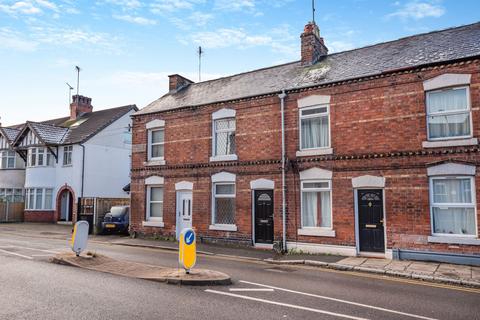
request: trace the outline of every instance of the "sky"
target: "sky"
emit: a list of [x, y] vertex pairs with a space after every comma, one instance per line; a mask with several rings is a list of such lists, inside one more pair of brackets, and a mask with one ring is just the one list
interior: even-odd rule
[[[5, 126], [31, 121], [40, 121], [69, 115], [69, 91], [66, 82], [76, 87], [76, 65], [80, 66], [80, 94], [90, 97], [95, 110], [133, 104], [142, 108], [168, 91], [168, 75], [177, 73], [198, 82], [198, 57], [195, 50], [201, 45], [204, 51], [202, 62], [202, 81], [300, 59], [300, 35], [305, 24], [312, 19], [311, 0], [99, 0], [95, 1], [53, 0], [0, 0], [0, 122]], [[375, 0], [316, 0], [316, 22], [330, 52], [338, 52], [412, 35], [480, 21], [480, 0], [413, 0], [397, 1]]]

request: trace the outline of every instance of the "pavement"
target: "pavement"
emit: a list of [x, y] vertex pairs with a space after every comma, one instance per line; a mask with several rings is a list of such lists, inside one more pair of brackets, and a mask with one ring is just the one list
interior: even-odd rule
[[[358, 257], [348, 257], [316, 254], [314, 255], [293, 253], [280, 256], [271, 250], [250, 248], [231, 245], [224, 245], [204, 243], [197, 243], [197, 250], [198, 254], [240, 258], [249, 260], [262, 261], [277, 265], [304, 265], [346, 271], [354, 271], [433, 282], [480, 288], [480, 267], [431, 262], [426, 262]], [[10, 224], [0, 225], [0, 232], [11, 232], [15, 234], [28, 234], [48, 238], [66, 239], [70, 234], [72, 227], [63, 225], [25, 223], [21, 224]], [[106, 236], [91, 236], [90, 241], [120, 246], [138, 247], [174, 251], [178, 251], [178, 243], [173, 241], [133, 238], [125, 236], [108, 235]]]
[[[23, 232], [23, 226], [0, 225], [0, 319], [165, 319], [191, 319], [202, 320], [225, 319], [336, 319], [374, 320], [387, 319], [480, 319], [480, 289], [393, 277], [371, 273], [320, 268], [307, 265], [274, 265], [259, 259], [247, 259], [230, 255], [202, 254], [197, 257], [197, 268], [215, 270], [231, 275], [232, 286], [174, 286], [163, 283], [49, 263], [50, 258], [60, 253], [69, 251], [66, 240], [68, 233], [59, 234], [55, 230], [51, 236]], [[87, 250], [116, 260], [172, 268], [178, 268], [178, 255], [176, 251], [145, 247], [117, 245], [111, 244], [121, 238], [108, 235], [103, 242], [94, 237], [89, 241]]]

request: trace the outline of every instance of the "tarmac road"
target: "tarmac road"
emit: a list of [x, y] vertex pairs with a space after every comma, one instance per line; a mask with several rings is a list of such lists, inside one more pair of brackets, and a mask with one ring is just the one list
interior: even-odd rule
[[[42, 238], [30, 238], [0, 231], [0, 319], [326, 319], [480, 319], [480, 290], [398, 279], [359, 273], [340, 272], [303, 266], [289, 267], [269, 265], [263, 262], [216, 256], [198, 256], [197, 267], [217, 270], [230, 274], [234, 282], [233, 286], [211, 287], [184, 287], [128, 278], [48, 263], [49, 256], [66, 249], [66, 240]], [[177, 256], [175, 252], [155, 249], [116, 246], [105, 243], [89, 242], [89, 250], [115, 258], [173, 267], [177, 266]]]

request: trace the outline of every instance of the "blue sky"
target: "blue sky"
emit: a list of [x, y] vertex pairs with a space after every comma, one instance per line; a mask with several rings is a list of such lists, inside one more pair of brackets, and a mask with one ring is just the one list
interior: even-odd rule
[[[109, 0], [87, 1], [61, 0], [0, 0], [0, 115], [3, 126], [29, 121], [39, 121], [68, 115], [68, 89], [65, 82], [76, 85], [75, 65], [81, 66], [80, 93], [92, 97], [95, 110], [135, 103], [141, 108], [167, 91], [167, 74], [176, 73], [184, 75], [195, 81], [198, 79], [196, 49], [200, 44], [204, 49], [202, 80], [209, 79], [299, 59], [299, 36], [306, 22], [311, 20], [311, 0], [152, 0]], [[367, 0], [317, 1], [316, 19], [330, 52], [341, 51], [415, 34], [479, 21], [480, 0], [417, 0], [395, 1]]]

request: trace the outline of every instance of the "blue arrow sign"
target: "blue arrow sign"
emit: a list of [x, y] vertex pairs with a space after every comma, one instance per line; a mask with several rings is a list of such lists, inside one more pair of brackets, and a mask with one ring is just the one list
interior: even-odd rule
[[190, 245], [194, 242], [195, 238], [194, 232], [190, 230], [186, 232], [184, 238], [185, 244]]

